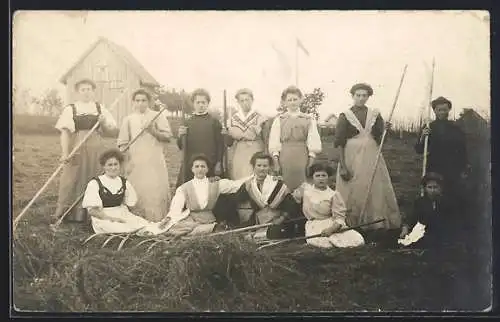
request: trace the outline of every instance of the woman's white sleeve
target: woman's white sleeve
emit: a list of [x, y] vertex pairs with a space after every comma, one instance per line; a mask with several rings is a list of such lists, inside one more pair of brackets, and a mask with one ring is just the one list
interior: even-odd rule
[[269, 152], [274, 156], [279, 156], [281, 149], [281, 133], [280, 118], [278, 115], [273, 121], [270, 132], [269, 137]]
[[75, 124], [73, 118], [72, 107], [70, 106], [66, 106], [63, 110], [57, 121], [54, 127], [60, 131], [64, 129], [68, 130], [71, 134], [75, 132]]
[[99, 192], [99, 187], [97, 182], [93, 178], [87, 185], [82, 203], [82, 208], [92, 208], [96, 207], [101, 208], [103, 207], [101, 197], [100, 199]]
[[309, 156], [313, 157], [317, 157], [315, 156], [322, 151], [322, 144], [317, 125], [317, 122], [313, 119], [311, 119], [311, 123], [309, 127], [307, 139], [307, 145], [309, 153]]

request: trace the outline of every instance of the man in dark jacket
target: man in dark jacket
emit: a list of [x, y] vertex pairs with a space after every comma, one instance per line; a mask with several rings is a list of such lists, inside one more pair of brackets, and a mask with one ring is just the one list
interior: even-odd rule
[[442, 96], [432, 101], [431, 105], [437, 119], [422, 129], [415, 147], [417, 154], [424, 154], [425, 137], [428, 136], [428, 150], [426, 172], [433, 172], [441, 174], [444, 179], [443, 186], [446, 196], [456, 204], [458, 211], [466, 204], [457, 202], [457, 199], [464, 200], [460, 183], [462, 178], [465, 174], [467, 167], [467, 160], [465, 136], [462, 130], [452, 121], [448, 119], [449, 113], [452, 107], [452, 102]]

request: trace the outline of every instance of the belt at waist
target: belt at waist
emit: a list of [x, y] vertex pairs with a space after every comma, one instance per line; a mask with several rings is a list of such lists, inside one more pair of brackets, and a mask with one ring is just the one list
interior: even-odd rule
[[243, 138], [239, 139], [234, 139], [235, 141], [240, 142], [240, 141], [243, 142], [255, 142], [259, 143], [263, 142], [261, 140], [251, 139], [246, 138]]
[[205, 224], [212, 223], [216, 221], [216, 219], [214, 215], [211, 210], [190, 210], [190, 215], [193, 220], [200, 223]]

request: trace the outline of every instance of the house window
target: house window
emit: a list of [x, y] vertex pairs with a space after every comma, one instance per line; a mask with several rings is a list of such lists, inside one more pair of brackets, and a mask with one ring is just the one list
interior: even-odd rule
[[94, 70], [95, 71], [94, 76], [95, 81], [100, 82], [104, 82], [108, 81], [109, 78], [107, 64], [104, 62], [98, 62]]
[[113, 89], [120, 89], [124, 87], [124, 83], [123, 80], [111, 80], [110, 83], [110, 88]]

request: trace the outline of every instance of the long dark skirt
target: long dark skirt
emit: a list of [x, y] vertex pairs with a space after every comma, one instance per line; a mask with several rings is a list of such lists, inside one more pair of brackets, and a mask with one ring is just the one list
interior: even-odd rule
[[[93, 133], [85, 143], [80, 148], [67, 165], [63, 169], [60, 179], [57, 206], [55, 214], [56, 218], [59, 218], [85, 190], [88, 183], [92, 178], [98, 175], [102, 172], [99, 162], [99, 156], [104, 150], [102, 137], [97, 133]], [[66, 221], [79, 222], [88, 222], [88, 217], [86, 213], [81, 207], [81, 200], [65, 218]], [[80, 131], [75, 134], [74, 143], [71, 149], [89, 132], [85, 131]]]

